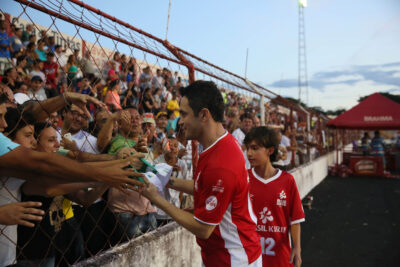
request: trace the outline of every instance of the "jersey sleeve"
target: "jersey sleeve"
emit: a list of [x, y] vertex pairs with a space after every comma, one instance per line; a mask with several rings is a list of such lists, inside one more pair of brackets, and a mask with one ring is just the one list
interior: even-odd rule
[[293, 177], [292, 176], [291, 183], [291, 192], [290, 219], [290, 223], [291, 225], [303, 222], [305, 221], [305, 216], [302, 204], [296, 183]]
[[222, 219], [230, 203], [235, 190], [234, 186], [236, 178], [233, 172], [222, 168], [208, 169], [201, 173], [199, 180], [196, 205], [194, 213], [194, 218], [201, 223], [212, 225], [218, 225]]

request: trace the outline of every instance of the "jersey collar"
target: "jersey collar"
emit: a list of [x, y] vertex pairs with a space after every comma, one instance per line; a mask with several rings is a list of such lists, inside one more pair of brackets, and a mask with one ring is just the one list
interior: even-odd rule
[[268, 179], [265, 179], [261, 177], [255, 172], [254, 168], [251, 169], [252, 173], [256, 179], [257, 179], [261, 182], [265, 184], [269, 183], [275, 180], [281, 176], [282, 172], [282, 170], [278, 169], [278, 172], [272, 177]]
[[201, 154], [202, 154], [209, 150], [214, 146], [222, 139], [227, 136], [228, 132], [227, 130], [221, 137], [220, 137], [212, 144], [210, 146], [204, 150], [203, 150]]

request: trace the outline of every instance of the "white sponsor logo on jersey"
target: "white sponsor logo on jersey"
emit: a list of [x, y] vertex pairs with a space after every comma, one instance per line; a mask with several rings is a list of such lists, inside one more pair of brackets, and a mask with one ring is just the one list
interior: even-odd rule
[[217, 185], [212, 186], [212, 191], [215, 192], [223, 193], [224, 191], [223, 183], [222, 179], [218, 179], [218, 180], [216, 184]]
[[216, 196], [211, 196], [207, 198], [205, 203], [206, 205], [206, 210], [210, 211], [214, 209], [217, 205], [218, 204], [218, 200]]
[[286, 204], [286, 199], [287, 197], [285, 192], [283, 191], [285, 190], [282, 190], [279, 195], [279, 199], [278, 197], [276, 205], [281, 206], [286, 206], [287, 202]]
[[268, 220], [269, 221], [273, 221], [274, 218], [273, 217], [270, 210], [269, 211], [267, 207], [264, 207], [262, 211], [258, 214], [260, 214], [260, 219], [262, 222], [262, 223], [266, 224]]

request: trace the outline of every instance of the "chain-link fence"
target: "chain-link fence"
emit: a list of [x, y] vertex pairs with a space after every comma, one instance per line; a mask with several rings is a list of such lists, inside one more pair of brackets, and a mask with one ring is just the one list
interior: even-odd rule
[[[63, 0], [37, 1], [17, 0], [19, 11], [13, 15], [1, 10], [2, 18], [0, 29], [0, 69], [2, 76], [1, 91], [8, 96], [6, 117], [7, 127], [3, 130], [13, 142], [28, 148], [49, 153], [56, 153], [77, 161], [100, 166], [104, 166], [118, 159], [131, 158], [133, 162], [129, 167], [141, 173], [153, 169], [162, 172], [163, 163], [173, 167], [173, 176], [190, 180], [198, 158], [198, 143], [185, 140], [178, 124], [180, 89], [196, 80], [213, 80], [221, 90], [226, 106], [225, 126], [231, 132], [240, 127], [240, 115], [251, 114], [255, 125], [260, 124], [259, 117], [265, 116], [265, 123], [283, 129], [283, 125], [306, 129], [308, 123], [315, 132], [304, 143], [312, 143], [313, 155], [322, 154], [333, 145], [333, 136], [323, 127], [327, 119], [295, 104], [259, 85], [250, 82], [240, 76], [230, 72], [86, 4], [76, 0]], [[37, 266], [60, 266], [73, 264], [170, 222], [170, 218], [137, 192], [120, 190], [100, 183], [61, 183], [44, 177], [41, 183], [2, 176], [0, 187], [1, 205], [32, 201], [41, 202], [45, 214], [40, 222], [31, 227], [20, 225], [1, 225], [0, 265]], [[179, 208], [191, 208], [193, 199], [189, 196], [166, 188], [165, 197]]]

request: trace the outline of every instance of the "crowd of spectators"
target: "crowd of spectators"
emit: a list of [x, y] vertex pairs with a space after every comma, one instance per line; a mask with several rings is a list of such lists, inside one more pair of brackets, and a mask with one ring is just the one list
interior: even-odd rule
[[[58, 160], [57, 154], [65, 158], [64, 164], [69, 164], [75, 168], [92, 172], [96, 168], [128, 168], [140, 173], [152, 170], [161, 175], [170, 165], [172, 176], [192, 180], [193, 167], [192, 158], [193, 142], [184, 138], [184, 131], [179, 124], [179, 111], [180, 89], [186, 85], [182, 75], [165, 68], [145, 67], [141, 70], [135, 60], [117, 52], [102, 66], [97, 66], [89, 51], [76, 50], [68, 52], [43, 31], [37, 41], [33, 25], [29, 25], [23, 30], [13, 25], [7, 31], [3, 20], [0, 24], [0, 57], [9, 61], [9, 67], [3, 70], [0, 87], [1, 99], [0, 104], [2, 147], [8, 144], [8, 151], [1, 151], [0, 162], [19, 145], [25, 149], [44, 153]], [[61, 182], [49, 173], [47, 179], [33, 180], [19, 176], [13, 177], [2, 172], [0, 180], [0, 231], [0, 265], [34, 266], [64, 266], [72, 264], [169, 222], [170, 218], [139, 193], [124, 188], [112, 181], [102, 180], [102, 176], [78, 179]], [[296, 125], [286, 116], [274, 111], [272, 107], [266, 109], [266, 123], [281, 133], [281, 141], [278, 160], [273, 164], [287, 170], [310, 160], [325, 152], [332, 141], [316, 124], [309, 130], [304, 126]], [[251, 128], [261, 124], [259, 102], [234, 92], [221, 89], [226, 107], [224, 125], [235, 137], [245, 150], [243, 143], [244, 138]], [[190, 208], [194, 200], [189, 196], [165, 187], [163, 193], [167, 200], [180, 208]], [[22, 220], [7, 220], [6, 216], [17, 217]], [[79, 161], [79, 165], [72, 165], [71, 161]], [[194, 151], [201, 152], [201, 146]]]

